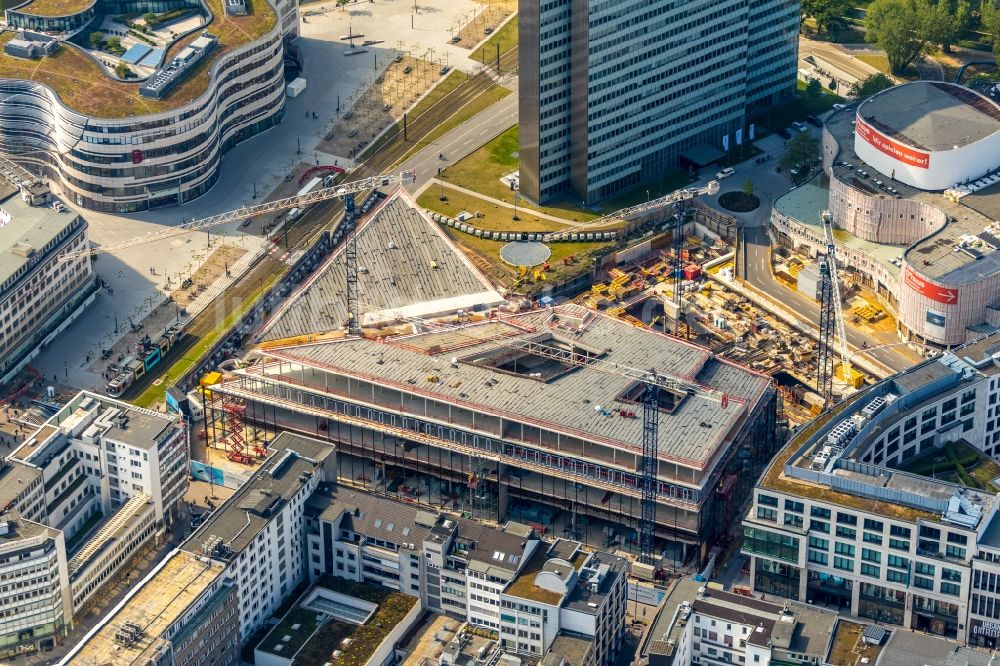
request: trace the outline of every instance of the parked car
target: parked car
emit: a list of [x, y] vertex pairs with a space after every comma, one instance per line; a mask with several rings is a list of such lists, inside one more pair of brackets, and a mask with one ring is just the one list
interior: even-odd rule
[[841, 103], [835, 103], [832, 108], [835, 110], [842, 110], [846, 108], [846, 105]]
[[735, 170], [731, 167], [726, 167], [721, 170], [715, 174], [716, 179], [721, 180], [729, 177], [735, 174]]
[[796, 121], [791, 123], [791, 127], [796, 131], [800, 133], [804, 133], [808, 131], [807, 126], [801, 122]]
[[791, 134], [787, 129], [780, 129], [778, 132], [779, 136], [786, 140], [790, 139], [792, 135]]
[[808, 116], [807, 119], [808, 122], [818, 128], [822, 128], [823, 124], [821, 120], [814, 116]]

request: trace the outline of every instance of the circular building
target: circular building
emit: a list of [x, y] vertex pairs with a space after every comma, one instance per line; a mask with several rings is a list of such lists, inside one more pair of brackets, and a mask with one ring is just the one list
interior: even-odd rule
[[886, 176], [922, 190], [943, 190], [979, 177], [1000, 167], [1000, 107], [994, 101], [960, 85], [940, 82], [920, 81], [891, 88], [875, 95], [857, 106], [854, 149], [860, 159]]

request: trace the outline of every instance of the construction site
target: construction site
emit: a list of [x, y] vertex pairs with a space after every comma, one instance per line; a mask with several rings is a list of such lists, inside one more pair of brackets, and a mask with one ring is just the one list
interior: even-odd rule
[[[224, 467], [253, 463], [276, 434], [290, 430], [336, 443], [339, 477], [344, 483], [491, 522], [521, 521], [543, 532], [630, 551], [660, 569], [702, 565], [713, 546], [725, 546], [755, 476], [783, 440], [779, 423], [779, 398], [770, 377], [731, 362], [705, 348], [579, 304], [538, 308], [520, 300], [505, 301], [441, 228], [404, 193], [398, 191], [376, 205], [344, 243], [255, 330], [256, 345], [241, 361], [225, 364], [224, 371], [206, 378], [194, 395], [206, 415], [198, 435]], [[604, 296], [629, 296], [619, 275]], [[686, 253], [692, 262], [709, 256], [694, 248]]]

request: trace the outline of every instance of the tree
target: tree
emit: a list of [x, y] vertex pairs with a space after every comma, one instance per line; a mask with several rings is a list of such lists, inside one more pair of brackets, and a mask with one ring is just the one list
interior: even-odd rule
[[808, 133], [804, 132], [794, 134], [792, 138], [787, 142], [786, 150], [779, 163], [780, 167], [785, 171], [789, 171], [794, 167], [815, 159], [818, 153], [819, 147], [818, 141]]
[[157, 23], [157, 15], [152, 12], [148, 12], [143, 15], [143, 20], [148, 26], [152, 26]]
[[125, 79], [133, 73], [126, 63], [120, 61], [115, 67], [115, 72], [118, 78]]
[[873, 42], [886, 53], [892, 73], [902, 74], [919, 58], [934, 52], [936, 48], [935, 44], [941, 39], [942, 33], [937, 23], [938, 15], [935, 9], [928, 0], [875, 0], [868, 8], [865, 24], [867, 40]]
[[805, 91], [807, 97], [815, 99], [821, 95], [822, 91], [822, 85], [819, 79], [813, 78], [810, 77], [807, 83]]
[[92, 31], [89, 36], [89, 43], [93, 49], [100, 49], [104, 41], [102, 32], [96, 31]]
[[122, 48], [121, 42], [119, 37], [115, 36], [111, 36], [107, 41], [107, 47], [111, 50], [116, 50]]
[[933, 8], [934, 16], [933, 25], [935, 29], [935, 41], [940, 44], [944, 53], [952, 53], [951, 45], [969, 25], [971, 18], [971, 7], [968, 0], [937, 0]]
[[853, 3], [849, 0], [801, 0], [802, 15], [811, 17], [816, 21], [817, 35], [846, 25], [846, 17], [853, 7]]
[[981, 27], [992, 36], [993, 50], [999, 66], [1000, 64], [1000, 0], [983, 0], [981, 4], [980, 11]]
[[879, 72], [871, 75], [860, 81], [852, 84], [848, 91], [848, 96], [853, 98], [864, 99], [869, 97], [883, 90], [893, 87], [896, 83], [884, 73]]

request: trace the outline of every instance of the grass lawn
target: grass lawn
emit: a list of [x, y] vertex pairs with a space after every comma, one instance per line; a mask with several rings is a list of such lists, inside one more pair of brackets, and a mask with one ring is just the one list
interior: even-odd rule
[[[996, 492], [997, 488], [991, 483], [1000, 476], [1000, 464], [985, 456], [971, 446], [963, 442], [945, 444], [940, 448], [935, 448], [901, 466], [901, 470], [924, 476], [931, 476], [962, 485], [976, 487]], [[958, 470], [960, 464], [965, 470], [965, 478]]]
[[855, 58], [872, 66], [882, 72], [894, 77], [907, 80], [915, 80], [919, 78], [919, 74], [915, 67], [911, 66], [907, 69], [906, 73], [901, 75], [892, 74], [887, 56], [880, 54], [857, 54]]
[[806, 83], [800, 80], [797, 83], [797, 99], [755, 118], [755, 122], [773, 132], [789, 127], [793, 121], [805, 121], [807, 116], [821, 114], [832, 108], [833, 104], [840, 102], [844, 102], [844, 98], [824, 88], [822, 93], [816, 97], [808, 97], [805, 93]]
[[132, 402], [138, 406], [150, 408], [158, 402], [163, 401], [166, 388], [188, 372], [200, 361], [202, 357], [258, 299], [280, 279], [283, 274], [272, 275], [241, 302], [238, 308], [232, 312], [206, 335], [201, 338], [181, 357], [175, 360], [160, 377], [160, 384], [151, 384]]
[[499, 206], [490, 202], [447, 187], [443, 188], [448, 201], [440, 201], [439, 196], [442, 190], [440, 186], [431, 186], [417, 199], [417, 203], [423, 207], [453, 217], [464, 211], [472, 213], [483, 212], [485, 217], [468, 221], [480, 229], [494, 231], [553, 231], [561, 229], [566, 225], [546, 219], [531, 215], [529, 209], [518, 208], [519, 221], [512, 221], [513, 208]]
[[473, 58], [482, 62], [484, 58], [495, 62], [497, 51], [499, 45], [499, 53], [503, 54], [518, 46], [518, 16], [516, 15], [488, 38], [488, 40], [481, 45]]

